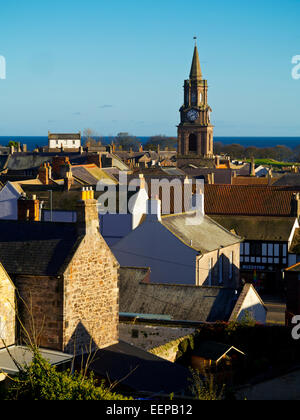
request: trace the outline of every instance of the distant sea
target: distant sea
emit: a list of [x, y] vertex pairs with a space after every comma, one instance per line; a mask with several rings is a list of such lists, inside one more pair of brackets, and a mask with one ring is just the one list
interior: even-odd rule
[[[242, 145], [246, 147], [248, 146], [265, 147], [273, 147], [277, 145], [284, 145], [292, 149], [300, 145], [300, 137], [214, 137], [214, 142], [220, 142], [224, 144], [232, 144], [234, 143]], [[23, 144], [27, 144], [28, 151], [32, 151], [37, 146], [48, 146], [48, 137], [44, 136], [39, 137], [35, 136], [0, 136], [0, 145], [5, 146], [11, 141], [19, 142]], [[150, 137], [142, 137], [136, 136], [142, 143], [146, 143]], [[110, 143], [113, 137], [104, 137], [106, 142]]]

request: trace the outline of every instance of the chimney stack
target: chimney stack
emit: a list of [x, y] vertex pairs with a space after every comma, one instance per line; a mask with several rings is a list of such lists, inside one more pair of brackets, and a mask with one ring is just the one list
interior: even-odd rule
[[49, 163], [45, 163], [41, 165], [38, 172], [38, 179], [45, 185], [49, 185], [49, 181], [51, 178], [51, 174], [52, 172], [51, 167]]
[[292, 198], [291, 205], [291, 216], [299, 218], [300, 216], [300, 194], [298, 193], [294, 193]]
[[251, 159], [251, 163], [250, 168], [251, 166], [251, 171], [250, 176], [254, 177], [256, 176], [255, 169], [255, 160], [253, 156]]
[[161, 217], [161, 199], [160, 201], [158, 197], [153, 198], [148, 200], [147, 205], [147, 221], [156, 222], [161, 222], [162, 218]]
[[72, 168], [70, 164], [68, 164], [66, 168], [66, 172], [64, 180], [64, 188], [66, 191], [70, 191], [72, 184], [73, 186], [73, 181]]
[[94, 164], [99, 168], [101, 169], [102, 167], [102, 157], [101, 153], [97, 152], [99, 153], [89, 154], [87, 157], [87, 163], [90, 164]]
[[81, 196], [81, 200], [77, 203], [77, 227], [79, 235], [95, 235], [95, 234], [99, 235], [99, 218], [97, 206], [97, 200], [94, 199], [94, 192], [92, 187], [82, 188]]
[[39, 221], [40, 219], [40, 205], [39, 200], [37, 200], [35, 194], [34, 196], [33, 194], [32, 199], [29, 199], [23, 196], [24, 197], [19, 198], [18, 203], [18, 220], [21, 221]]
[[214, 172], [210, 173], [208, 175], [208, 184], [214, 185], [215, 183], [215, 176]]

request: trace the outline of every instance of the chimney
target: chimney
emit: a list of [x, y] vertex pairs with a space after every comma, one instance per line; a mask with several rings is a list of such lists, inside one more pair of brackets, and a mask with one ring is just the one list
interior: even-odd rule
[[27, 153], [27, 145], [25, 144], [24, 143], [22, 147], [23, 153]]
[[147, 219], [145, 220], [152, 222], [161, 222], [161, 200], [157, 197], [154, 199], [149, 199], [147, 203]]
[[197, 185], [195, 194], [193, 194], [191, 198], [190, 209], [192, 211], [196, 211], [198, 216], [204, 216], [205, 214], [205, 210], [204, 203], [205, 205], [204, 196], [204, 189], [203, 191], [204, 186], [203, 184], [203, 188], [201, 185]]
[[49, 164], [45, 163], [41, 165], [38, 171], [38, 179], [45, 185], [49, 185], [49, 180], [51, 177], [51, 168]]
[[68, 162], [70, 165], [69, 158], [65, 156], [54, 156], [52, 160], [52, 170], [54, 175], [58, 178], [62, 177], [64, 178], [66, 172], [62, 170], [62, 166], [63, 168]]
[[217, 168], [219, 168], [220, 164], [220, 158], [221, 157], [217, 156], [215, 162], [216, 169]]
[[255, 169], [255, 160], [253, 156], [251, 159], [251, 166], [250, 164], [251, 171], [250, 176], [254, 177], [256, 176]]
[[116, 150], [116, 146], [114, 142], [112, 142], [112, 152], [113, 154]]
[[209, 173], [208, 176], [208, 184], [214, 185], [215, 183], [215, 175], [212, 171], [212, 173]]
[[87, 163], [90, 164], [95, 164], [98, 168], [102, 168], [102, 164], [101, 153], [97, 152], [99, 153], [89, 154], [87, 157]]
[[94, 192], [91, 186], [90, 188], [83, 188], [81, 194], [81, 199], [77, 205], [77, 228], [79, 235], [99, 235], [99, 218], [97, 206], [97, 200], [94, 199]]
[[31, 200], [25, 197], [23, 197], [19, 198], [18, 203], [18, 220], [21, 221], [39, 221], [40, 219], [40, 205], [39, 200], [37, 200], [35, 195], [33, 195]]
[[300, 194], [298, 193], [293, 193], [293, 194], [291, 202], [291, 216], [299, 218], [300, 216]]
[[73, 181], [72, 168], [70, 164], [68, 166], [67, 164], [66, 172], [64, 180], [64, 188], [66, 191], [70, 191], [72, 184], [73, 186]]
[[22, 149], [21, 151], [21, 143], [19, 142], [17, 143], [18, 147], [18, 153], [21, 153]]
[[146, 185], [146, 181], [143, 174], [139, 174], [140, 184], [140, 189], [145, 189]]
[[13, 155], [15, 151], [15, 149], [13, 145], [10, 145], [10, 155]]
[[82, 155], [84, 151], [82, 146], [80, 146], [79, 149], [79, 153]]
[[139, 147], [139, 152], [142, 153], [143, 151], [143, 146], [141, 143]]
[[160, 152], [160, 145], [158, 143], [157, 150], [158, 155]]

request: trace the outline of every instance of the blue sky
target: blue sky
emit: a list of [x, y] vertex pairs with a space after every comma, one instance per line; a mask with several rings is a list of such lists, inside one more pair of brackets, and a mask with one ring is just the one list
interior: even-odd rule
[[209, 1], [193, 0], [186, 2], [179, 0], [116, 0], [112, 1], [94, 0], [42, 0], [11, 0], [1, 5], [0, 20], [0, 55], [7, 59], [7, 79], [0, 81], [0, 135], [47, 135], [47, 131], [76, 131], [89, 127], [101, 135], [114, 135], [121, 131], [143, 136], [158, 134], [176, 135], [176, 126], [179, 121], [179, 109], [183, 101], [183, 80], [188, 77], [193, 53], [193, 36], [197, 35], [202, 71], [209, 84], [209, 103], [213, 110], [213, 118], [216, 136], [300, 136], [300, 81], [291, 77], [293, 55], [300, 55], [300, 0], [251, 0], [213, 0]]

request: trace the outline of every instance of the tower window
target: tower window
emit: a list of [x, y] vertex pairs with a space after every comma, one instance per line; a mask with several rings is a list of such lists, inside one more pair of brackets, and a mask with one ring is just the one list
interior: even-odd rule
[[189, 139], [189, 151], [192, 152], [197, 153], [197, 136], [194, 134], [190, 134]]

